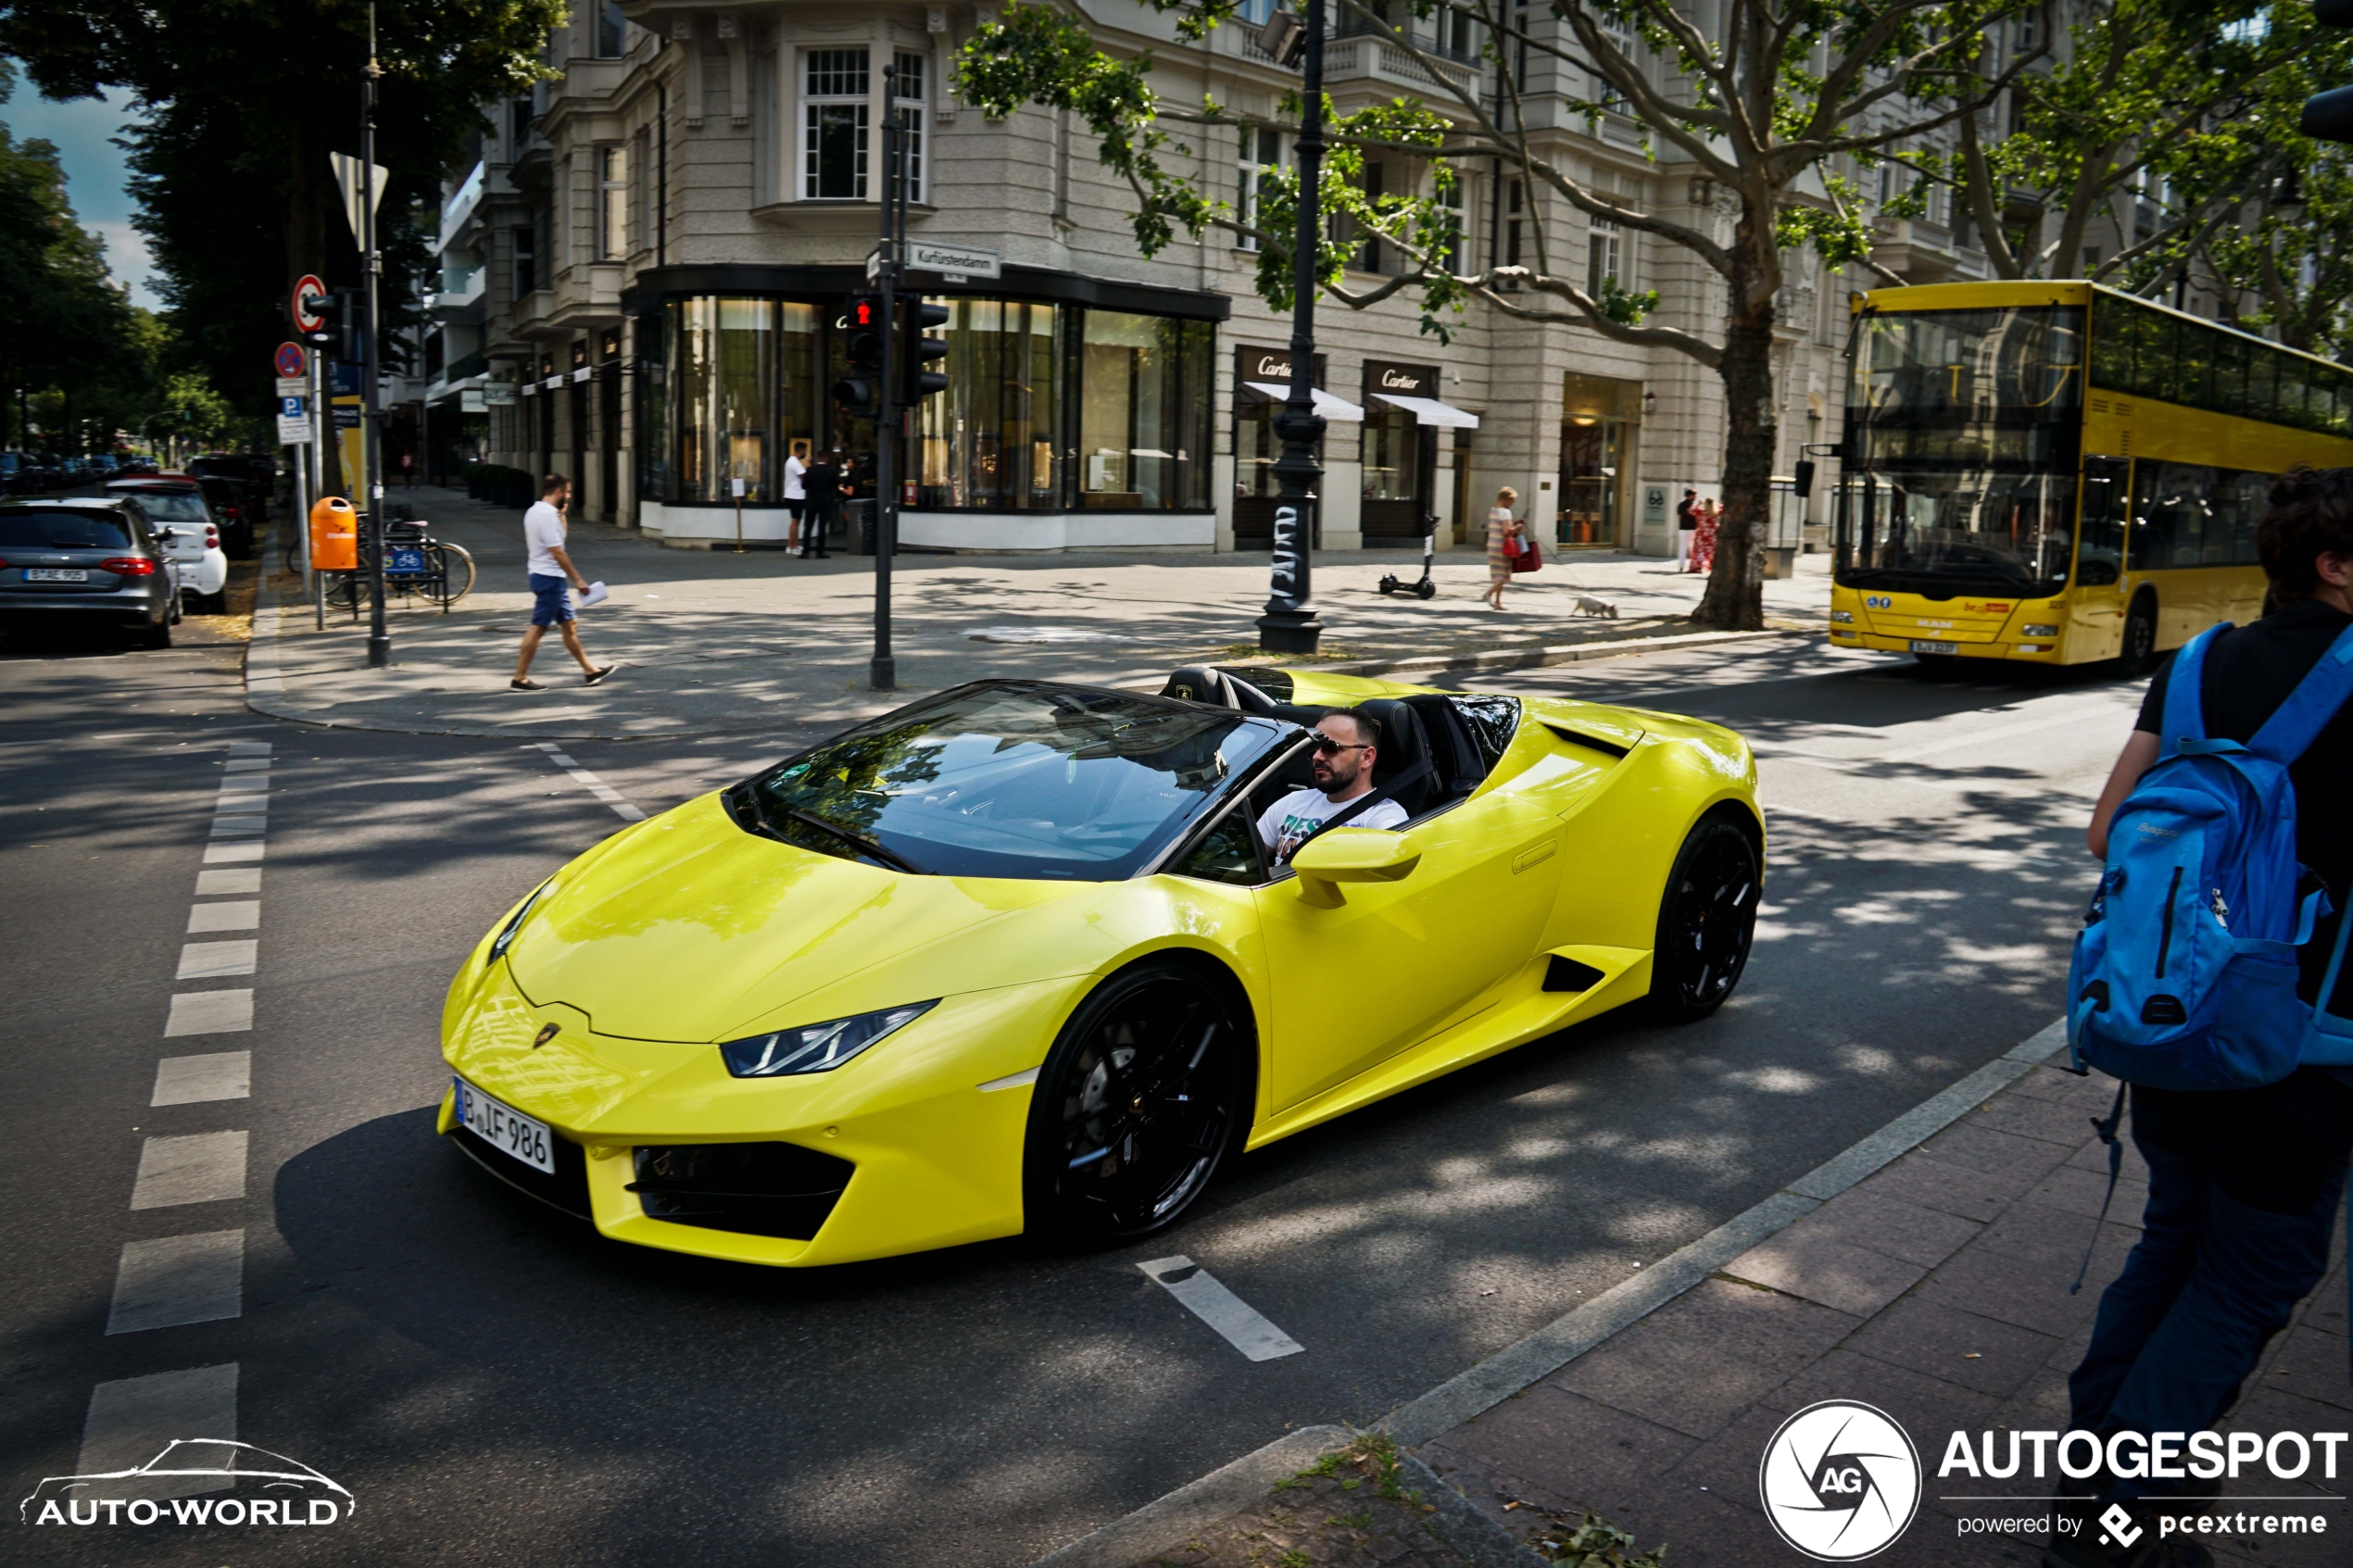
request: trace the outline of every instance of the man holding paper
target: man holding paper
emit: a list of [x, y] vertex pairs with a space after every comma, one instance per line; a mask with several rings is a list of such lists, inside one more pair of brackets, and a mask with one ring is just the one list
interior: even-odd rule
[[564, 646], [583, 669], [585, 684], [597, 685], [611, 674], [618, 665], [596, 667], [585, 653], [576, 631], [575, 614], [567, 591], [567, 583], [582, 591], [585, 605], [603, 600], [602, 583], [589, 584], [573, 564], [564, 546], [567, 528], [562, 510], [572, 492], [568, 478], [552, 472], [543, 482], [541, 500], [527, 510], [524, 521], [528, 580], [535, 596], [531, 625], [524, 634], [510, 690], [535, 691], [547, 689], [527, 675], [547, 628], [559, 625]]

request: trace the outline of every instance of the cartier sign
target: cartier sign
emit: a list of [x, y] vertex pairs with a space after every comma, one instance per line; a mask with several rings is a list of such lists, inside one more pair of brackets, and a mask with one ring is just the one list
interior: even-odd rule
[[1426, 397], [1434, 395], [1438, 382], [1437, 367], [1373, 360], [1365, 362], [1365, 388], [1367, 393]]
[[[1236, 349], [1236, 380], [1240, 383], [1257, 382], [1288, 384], [1292, 375], [1292, 360], [1288, 349], [1240, 345]], [[1325, 356], [1316, 355], [1314, 364], [1314, 383], [1323, 385], [1326, 364]]]

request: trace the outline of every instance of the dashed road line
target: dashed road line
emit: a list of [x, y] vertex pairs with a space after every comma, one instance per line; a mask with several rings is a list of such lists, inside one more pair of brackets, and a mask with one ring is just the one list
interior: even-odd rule
[[249, 1031], [253, 1028], [253, 991], [247, 987], [178, 994], [172, 997], [170, 1012], [164, 1033], [167, 1037]]
[[137, 1210], [242, 1198], [245, 1195], [248, 1135], [241, 1130], [178, 1135], [146, 1137], [130, 1206]]
[[553, 743], [533, 743], [533, 746], [547, 754], [549, 760], [566, 771], [572, 778], [626, 821], [635, 822], [646, 820], [647, 814], [605, 783], [594, 772], [584, 768]]
[[109, 1336], [241, 1317], [244, 1230], [240, 1228], [127, 1243], [123, 1247], [107, 1330]]
[[1305, 1348], [1186, 1256], [1178, 1255], [1139, 1264], [1139, 1269], [1253, 1362], [1301, 1353]]
[[200, 903], [192, 906], [186, 931], [191, 935], [220, 932], [255, 930], [259, 924], [259, 900], [233, 900], [214, 903]]
[[258, 893], [260, 889], [260, 867], [200, 871], [195, 893], [199, 897], [245, 893]]
[[182, 980], [244, 975], [256, 973], [258, 960], [258, 941], [253, 939], [189, 943], [184, 945], [175, 979]]
[[[127, 1470], [151, 1461], [173, 1436], [235, 1441], [239, 1365], [231, 1361], [101, 1383], [94, 1388], [86, 1414], [77, 1472], [85, 1475]], [[233, 1478], [193, 1475], [125, 1484], [94, 1484], [76, 1492], [82, 1498], [161, 1498], [189, 1496], [232, 1487]]]
[[[201, 1103], [250, 1098], [251, 1051], [236, 1051], [167, 1058], [158, 1061], [156, 1084], [150, 1102], [151, 1107]], [[238, 993], [248, 998], [246, 1027], [250, 1027], [249, 992]]]

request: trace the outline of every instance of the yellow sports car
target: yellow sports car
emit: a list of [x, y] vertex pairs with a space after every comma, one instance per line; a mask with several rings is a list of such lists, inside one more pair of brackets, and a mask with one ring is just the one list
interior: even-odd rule
[[[761, 1264], [815, 1266], [1040, 1231], [1093, 1239], [1140, 1236], [1176, 1222], [1230, 1157], [1631, 1001], [1674, 1022], [1705, 1017], [1730, 993], [1749, 955], [1765, 843], [1750, 748], [1732, 732], [1687, 719], [1567, 700], [1450, 693], [1299, 670], [1179, 670], [1158, 696], [1030, 681], [981, 681], [923, 699], [612, 836], [558, 872], [489, 932], [449, 987], [442, 1031], [452, 1078], [438, 1129], [488, 1172], [624, 1241]], [[1277, 866], [1259, 831], [1262, 813], [1311, 781], [1320, 718], [1341, 706], [1373, 718], [1375, 793], [1403, 809], [1396, 829], [1329, 824]]]

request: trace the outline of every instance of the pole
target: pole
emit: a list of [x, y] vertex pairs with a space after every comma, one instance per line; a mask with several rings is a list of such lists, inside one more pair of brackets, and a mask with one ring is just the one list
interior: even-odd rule
[[1290, 383], [1283, 412], [1274, 420], [1284, 448], [1274, 468], [1280, 483], [1274, 532], [1269, 599], [1258, 622], [1261, 651], [1276, 654], [1315, 653], [1323, 627], [1311, 602], [1315, 510], [1323, 473], [1315, 453], [1327, 424], [1315, 411], [1313, 393], [1314, 319], [1321, 232], [1320, 182], [1325, 0], [1303, 0], [1306, 30], [1302, 120], [1296, 148], [1299, 171]]
[[312, 440], [310, 463], [311, 495], [297, 525], [300, 531], [305, 589], [314, 604], [315, 629], [323, 630], [323, 592], [313, 557], [309, 534], [308, 509], [328, 494], [329, 484], [326, 470], [331, 417], [325, 411], [323, 356], [315, 348], [306, 351]]
[[376, 56], [375, 6], [370, 9], [370, 56], [363, 79], [363, 116], [361, 147], [361, 230], [366, 275], [363, 359], [363, 419], [361, 454], [369, 551], [368, 566], [371, 608], [367, 663], [372, 669], [390, 665], [390, 641], [387, 629], [384, 569], [384, 488], [381, 476], [381, 417], [379, 374], [379, 295], [382, 266], [374, 212], [373, 163], [375, 94], [380, 69]]
[[870, 688], [887, 692], [895, 688], [895, 660], [892, 653], [890, 615], [891, 569], [895, 530], [897, 402], [894, 388], [896, 320], [897, 213], [905, 184], [900, 166], [904, 142], [896, 96], [894, 66], [884, 67], [887, 111], [884, 128], [886, 184], [881, 203], [880, 261], [877, 277], [883, 352], [876, 393], [875, 531], [875, 650], [870, 664]]

